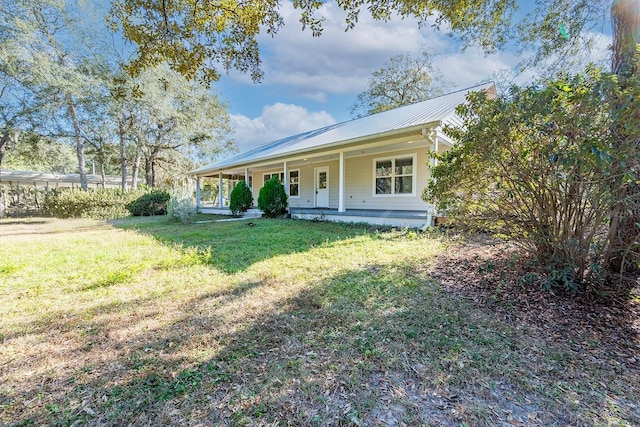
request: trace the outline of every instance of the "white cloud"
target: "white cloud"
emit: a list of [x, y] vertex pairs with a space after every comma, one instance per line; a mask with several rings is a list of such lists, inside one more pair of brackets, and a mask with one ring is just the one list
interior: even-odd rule
[[[414, 18], [401, 19], [395, 16], [387, 22], [375, 20], [363, 8], [356, 27], [346, 32], [345, 13], [335, 2], [327, 2], [320, 8], [318, 15], [324, 17], [322, 35], [314, 38], [310, 30], [301, 31], [300, 11], [294, 8], [291, 1], [284, 0], [279, 9], [286, 25], [274, 36], [263, 34], [258, 37], [262, 52], [264, 76], [263, 85], [284, 87], [292, 95], [326, 103], [329, 94], [351, 94], [356, 95], [366, 89], [367, 82], [373, 71], [383, 65], [391, 56], [403, 53], [417, 54], [422, 46], [438, 56], [437, 62], [443, 73], [454, 87], [466, 87], [486, 79], [499, 70], [514, 68], [522, 59], [512, 52], [500, 52], [487, 57], [480, 48], [471, 47], [463, 52], [459, 50], [457, 43], [447, 35], [448, 27], [437, 31], [428, 25], [420, 27]], [[595, 52], [606, 52], [611, 38], [606, 37], [597, 39]], [[232, 73], [231, 78], [247, 82], [249, 77]]]
[[465, 51], [442, 55], [438, 64], [443, 74], [455, 87], [459, 88], [468, 87], [479, 83], [491, 77], [493, 73], [506, 69], [510, 69], [516, 65], [521, 60], [513, 54], [505, 53], [500, 53], [487, 56], [478, 48], [470, 48]]
[[264, 107], [260, 116], [252, 119], [240, 114], [231, 115], [231, 125], [234, 131], [233, 138], [241, 153], [259, 145], [285, 137], [326, 126], [337, 122], [330, 114], [324, 111], [316, 112], [309, 112], [306, 108], [290, 104], [276, 103]]
[[[286, 25], [273, 37], [266, 35], [258, 36], [262, 52], [264, 76], [262, 85], [283, 87], [291, 95], [325, 103], [331, 94], [353, 94], [353, 98], [365, 89], [372, 72], [383, 65], [392, 56], [403, 53], [418, 54], [423, 45], [436, 57], [437, 65], [454, 88], [467, 87], [487, 79], [496, 71], [513, 68], [520, 60], [514, 53], [502, 52], [486, 57], [481, 49], [472, 47], [462, 52], [447, 34], [448, 28], [437, 30], [427, 25], [420, 28], [416, 19], [401, 19], [396, 17], [387, 22], [379, 21], [372, 18], [363, 10], [354, 29], [345, 32], [345, 13], [333, 2], [324, 3], [318, 14], [325, 18], [323, 25], [324, 31], [320, 37], [313, 37], [310, 30], [302, 31], [298, 12], [289, 1], [284, 1], [280, 9]], [[232, 72], [231, 78], [249, 84], [249, 77]]]
[[[320, 8], [320, 13], [325, 19], [323, 23], [324, 33], [319, 37], [313, 37], [310, 30], [302, 31], [299, 19], [299, 11], [294, 9], [291, 2], [285, 1], [279, 9], [286, 24], [273, 38], [269, 35], [260, 35], [259, 40], [262, 51], [264, 78], [262, 85], [286, 85], [290, 91], [296, 95], [323, 102], [327, 100], [327, 94], [356, 94], [364, 90], [373, 70], [383, 65], [391, 56], [402, 53], [417, 54], [423, 44], [435, 52], [442, 52], [449, 43], [443, 32], [435, 31], [430, 27], [420, 29], [415, 19], [403, 19], [396, 18], [386, 22], [374, 20], [363, 11], [355, 28], [345, 32], [346, 25], [344, 20], [345, 14], [335, 3], [327, 3]], [[231, 72], [231, 77], [244, 82], [247, 78]]]

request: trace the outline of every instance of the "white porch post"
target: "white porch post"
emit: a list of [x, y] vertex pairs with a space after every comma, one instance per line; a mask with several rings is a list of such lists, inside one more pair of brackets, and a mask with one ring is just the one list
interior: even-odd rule
[[196, 180], [196, 209], [199, 210], [200, 210], [201, 206], [201, 196], [200, 191], [201, 193], [200, 182], [200, 177], [197, 177]]
[[223, 208], [223, 183], [222, 172], [219, 173], [218, 184], [219, 193], [218, 196], [218, 200], [219, 208]]
[[284, 173], [284, 183], [285, 194], [290, 197], [289, 183], [287, 166], [287, 162], [285, 160], [284, 162], [284, 167], [283, 165]]
[[345, 163], [344, 154], [341, 150], [339, 160], [339, 197], [338, 212], [345, 212], [345, 176], [344, 178], [345, 170]]
[[245, 178], [245, 183], [248, 187], [249, 185], [249, 173], [248, 168], [245, 168], [244, 174]]

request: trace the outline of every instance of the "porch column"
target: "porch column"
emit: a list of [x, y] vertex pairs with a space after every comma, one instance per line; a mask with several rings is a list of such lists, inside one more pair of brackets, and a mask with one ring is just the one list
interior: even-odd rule
[[345, 167], [344, 152], [340, 152], [339, 163], [339, 197], [338, 212], [345, 212], [345, 180], [344, 176], [345, 172]]
[[284, 167], [283, 165], [284, 173], [284, 189], [287, 196], [290, 196], [289, 183], [287, 166], [287, 162], [285, 160], [284, 163]]
[[247, 186], [248, 188], [249, 184], [249, 173], [248, 168], [245, 168], [244, 174], [245, 176], [245, 183]]
[[222, 208], [223, 206], [223, 183], [222, 172], [219, 173], [218, 185], [219, 193], [218, 198], [219, 208]]
[[201, 196], [200, 191], [201, 193], [200, 182], [200, 177], [196, 177], [196, 209], [199, 210], [200, 210], [201, 204]]
[[[438, 153], [439, 145], [437, 133], [436, 134], [434, 138], [434, 151], [436, 154]], [[434, 159], [434, 167], [438, 165], [438, 159]]]

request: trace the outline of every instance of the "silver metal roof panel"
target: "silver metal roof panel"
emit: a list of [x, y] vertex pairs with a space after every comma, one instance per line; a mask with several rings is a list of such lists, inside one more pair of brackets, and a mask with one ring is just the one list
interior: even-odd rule
[[331, 146], [361, 138], [381, 136], [387, 133], [404, 129], [452, 119], [454, 123], [458, 121], [454, 117], [456, 107], [466, 101], [467, 94], [474, 91], [488, 91], [494, 84], [486, 83], [457, 91], [424, 101], [364, 117], [332, 125], [269, 142], [251, 150], [213, 164], [204, 166], [189, 173], [195, 175], [244, 165], [254, 162], [280, 157], [289, 153], [300, 153], [307, 151], [316, 150], [325, 146]]

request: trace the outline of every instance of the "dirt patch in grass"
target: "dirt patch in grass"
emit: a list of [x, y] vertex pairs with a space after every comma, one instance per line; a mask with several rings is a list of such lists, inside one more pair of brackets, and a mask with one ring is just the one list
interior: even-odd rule
[[637, 281], [629, 298], [611, 297], [599, 298], [592, 293], [575, 295], [559, 290], [544, 290], [536, 283], [534, 262], [521, 254], [512, 244], [486, 236], [476, 235], [452, 246], [449, 251], [440, 255], [430, 271], [430, 275], [441, 283], [444, 290], [472, 302], [479, 309], [490, 312], [500, 321], [511, 325], [523, 335], [524, 340], [516, 344], [513, 350], [528, 366], [529, 372], [520, 385], [528, 400], [532, 393], [556, 400], [559, 395], [568, 397], [567, 413], [573, 415], [565, 419], [569, 424], [640, 425], [640, 296], [640, 288]]

